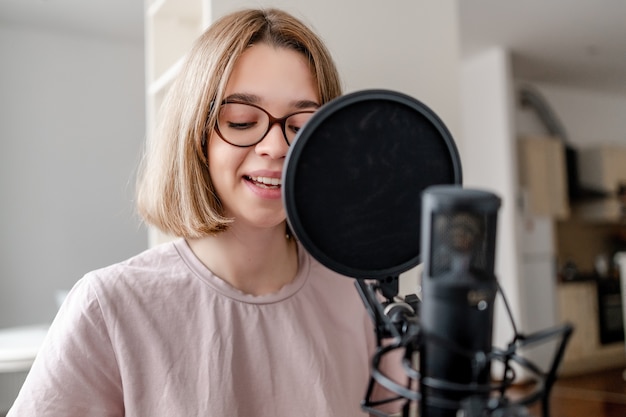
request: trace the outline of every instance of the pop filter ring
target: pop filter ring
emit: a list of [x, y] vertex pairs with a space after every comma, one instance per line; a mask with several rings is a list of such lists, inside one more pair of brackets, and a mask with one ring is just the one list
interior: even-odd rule
[[420, 263], [421, 194], [428, 186], [442, 184], [460, 184], [462, 180], [460, 159], [452, 136], [440, 118], [425, 104], [403, 93], [381, 89], [359, 91], [336, 98], [322, 106], [298, 133], [287, 154], [282, 177], [283, 201], [291, 231], [312, 256], [331, 270], [352, 278], [385, 280], [407, 271]]

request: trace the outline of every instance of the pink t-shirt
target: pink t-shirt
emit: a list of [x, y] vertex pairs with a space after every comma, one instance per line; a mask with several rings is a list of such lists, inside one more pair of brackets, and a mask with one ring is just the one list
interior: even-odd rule
[[212, 274], [194, 255], [183, 239], [153, 248], [124, 262], [89, 273], [75, 285], [61, 309], [8, 417], [120, 417], [261, 416], [265, 417], [326, 416], [364, 416], [359, 405], [366, 391], [375, 341], [374, 328], [352, 280], [324, 268], [299, 247], [299, 271], [295, 280], [273, 295], [253, 296], [242, 293]]

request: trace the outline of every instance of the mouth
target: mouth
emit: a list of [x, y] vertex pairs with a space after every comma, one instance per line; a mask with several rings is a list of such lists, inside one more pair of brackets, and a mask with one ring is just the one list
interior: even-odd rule
[[262, 188], [275, 189], [280, 189], [282, 184], [281, 178], [274, 178], [258, 176], [259, 177], [244, 176], [244, 179], [252, 183], [257, 186]]

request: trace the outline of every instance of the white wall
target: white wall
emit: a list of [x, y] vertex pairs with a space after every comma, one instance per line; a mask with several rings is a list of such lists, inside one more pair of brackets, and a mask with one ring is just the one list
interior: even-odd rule
[[[563, 125], [571, 144], [578, 149], [609, 143], [626, 145], [626, 95], [617, 93], [610, 93], [572, 87], [559, 86], [545, 83], [522, 80], [518, 82], [532, 85], [541, 93]], [[546, 133], [544, 128], [539, 122], [531, 110], [519, 108], [516, 117], [516, 123], [519, 134]]]
[[[512, 71], [510, 58], [508, 52], [501, 48], [492, 48], [465, 60], [462, 67], [463, 136], [465, 146], [463, 154], [465, 186], [482, 188], [495, 193], [502, 199], [502, 205], [498, 215], [498, 223], [495, 271], [504, 293], [508, 299], [515, 319], [520, 321], [522, 305], [526, 302], [520, 294], [520, 251], [517, 239], [518, 234], [516, 217], [517, 181], [514, 134], [514, 104], [512, 96]], [[494, 334], [496, 346], [504, 347], [511, 340], [512, 329], [507, 319], [502, 303], [498, 302], [495, 319]]]
[[133, 206], [134, 172], [144, 137], [145, 126], [143, 45], [126, 44], [39, 31], [35, 29], [0, 24], [0, 202], [0, 327], [50, 322], [56, 311], [54, 292], [59, 289], [68, 289], [87, 271], [127, 258], [147, 246], [147, 234], [135, 215]]

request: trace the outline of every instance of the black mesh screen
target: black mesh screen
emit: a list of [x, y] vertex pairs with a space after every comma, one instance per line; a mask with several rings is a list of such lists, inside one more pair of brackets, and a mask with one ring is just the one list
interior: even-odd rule
[[288, 214], [293, 230], [313, 256], [332, 269], [353, 277], [375, 278], [410, 268], [418, 263], [420, 251], [421, 191], [432, 184], [450, 184], [460, 181], [460, 168], [454, 146], [445, 129], [430, 118], [428, 112], [411, 104], [385, 99], [365, 99], [325, 112], [318, 113], [296, 141], [288, 166], [285, 188]]

